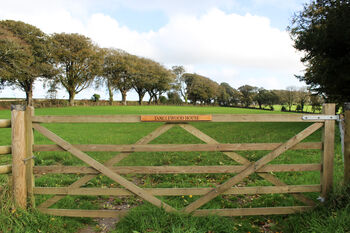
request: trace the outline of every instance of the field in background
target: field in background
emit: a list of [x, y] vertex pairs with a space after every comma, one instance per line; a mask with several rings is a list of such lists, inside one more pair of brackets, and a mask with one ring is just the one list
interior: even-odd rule
[[[296, 216], [250, 217], [225, 218], [221, 217], [192, 218], [185, 216], [169, 215], [146, 204], [138, 197], [124, 198], [100, 196], [68, 196], [53, 206], [59, 208], [100, 209], [120, 209], [138, 206], [131, 214], [120, 222], [118, 232], [146, 232], [162, 232], [166, 231], [175, 232], [192, 232], [205, 232], [211, 231], [220, 232], [228, 232], [232, 231], [245, 232], [259, 232], [265, 229], [273, 231], [285, 231], [291, 227], [287, 221]], [[78, 123], [76, 124], [43, 124], [48, 128], [63, 138], [74, 144], [132, 144], [158, 127], [163, 123], [121, 123], [117, 124], [105, 123]], [[190, 123], [218, 141], [224, 143], [284, 142], [306, 127], [311, 123], [198, 123]], [[35, 115], [94, 115], [117, 114], [261, 114], [282, 113], [277, 111], [270, 112], [251, 109], [215, 107], [169, 106], [101, 106], [94, 107], [40, 108], [35, 111]], [[167, 153], [163, 152], [145, 153], [138, 152], [132, 154], [117, 164], [122, 166], [137, 165], [153, 165], [157, 166], [166, 165], [234, 165], [238, 164], [219, 152], [177, 152]], [[225, 174], [196, 174], [190, 175], [179, 174], [175, 175], [130, 175], [124, 176], [142, 187], [211, 187], [223, 182], [233, 175]], [[223, 195], [206, 204], [204, 208], [260, 207], [296, 205], [301, 204], [289, 194], [271, 194], [267, 195], [237, 195], [233, 196]], [[61, 152], [41, 152], [36, 154], [35, 165], [85, 165], [69, 153]], [[320, 159], [320, 151], [315, 150], [287, 151], [272, 163], [318, 163]], [[204, 143], [176, 126], [150, 143], [154, 144]], [[316, 184], [320, 182], [319, 172], [296, 172], [276, 173], [276, 176], [288, 184]], [[36, 177], [36, 186], [59, 187], [67, 186], [83, 175], [74, 175], [52, 174]], [[343, 165], [338, 133], [336, 131], [335, 180], [338, 184], [342, 178]], [[164, 201], [178, 208], [182, 208], [198, 198], [197, 196], [180, 196], [178, 197], [161, 197]], [[109, 179], [100, 175], [88, 183], [85, 187], [120, 187]], [[91, 221], [87, 219], [54, 217], [54, 221], [65, 224], [73, 229]], [[241, 184], [245, 186], [270, 185], [254, 174], [243, 180]], [[238, 152], [250, 160], [255, 161], [265, 155], [267, 151]], [[87, 152], [96, 160], [103, 162], [114, 156], [116, 153]], [[11, 141], [10, 136], [10, 129], [0, 129], [0, 145], [9, 145]], [[53, 144], [49, 140], [35, 132], [35, 144]], [[321, 141], [321, 134], [319, 130], [303, 141], [306, 142]], [[10, 118], [10, 111], [3, 109], [0, 113], [0, 119]], [[0, 164], [8, 164], [11, 160], [11, 156], [1, 156]], [[36, 202], [40, 203], [47, 199], [49, 195], [37, 195]], [[146, 209], [152, 213], [153, 219], [147, 219], [147, 215], [140, 214]], [[306, 195], [315, 200], [320, 193], [310, 193]], [[6, 181], [5, 176], [0, 176], [1, 187]], [[0, 225], [4, 225], [2, 221], [0, 215]], [[174, 223], [167, 228], [170, 222]]]

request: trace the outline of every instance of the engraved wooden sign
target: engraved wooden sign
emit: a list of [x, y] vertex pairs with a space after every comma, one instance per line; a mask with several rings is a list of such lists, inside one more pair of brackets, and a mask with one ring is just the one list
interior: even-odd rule
[[200, 121], [211, 121], [212, 119], [212, 115], [141, 115], [141, 121], [148, 122], [181, 122]]

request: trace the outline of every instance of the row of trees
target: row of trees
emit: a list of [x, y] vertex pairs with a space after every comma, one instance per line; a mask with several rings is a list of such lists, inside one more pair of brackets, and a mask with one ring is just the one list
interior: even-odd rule
[[173, 67], [173, 70], [178, 70], [181, 68], [183, 75], [177, 75], [175, 90], [179, 91], [185, 101], [189, 100], [193, 104], [208, 104], [215, 103], [224, 106], [239, 106], [244, 107], [259, 106], [260, 109], [268, 107], [273, 110], [273, 105], [279, 104], [286, 106], [286, 110], [291, 111], [293, 105], [297, 104], [300, 111], [303, 111], [305, 105], [308, 104], [312, 105], [313, 110], [317, 110], [323, 101], [322, 97], [318, 95], [314, 95], [305, 87], [298, 88], [291, 86], [286, 88], [286, 90], [268, 90], [248, 85], [244, 85], [236, 89], [232, 87], [227, 83], [224, 82], [219, 84], [206, 77], [196, 74], [184, 73], [183, 67], [177, 67]]
[[123, 103], [126, 103], [126, 98], [127, 92], [133, 89], [138, 93], [140, 103], [147, 92], [151, 98], [150, 101], [158, 102], [160, 96], [171, 88], [175, 77], [174, 73], [155, 61], [129, 54], [123, 50], [100, 48], [93, 43], [90, 38], [77, 34], [56, 33], [50, 36], [45, 34], [39, 29], [33, 26], [19, 21], [6, 20], [0, 22], [0, 79], [1, 85], [16, 86], [26, 93], [27, 104], [32, 106], [33, 85], [35, 81], [40, 78], [44, 79], [46, 85], [50, 85], [50, 91], [54, 92], [59, 85], [65, 88], [69, 95], [69, 103], [74, 106], [74, 101], [75, 95], [94, 84], [98, 86], [105, 84], [108, 89], [111, 103], [113, 100], [113, 92], [117, 90], [121, 91]]
[[28, 105], [32, 105], [33, 85], [35, 81], [40, 78], [44, 79], [46, 85], [50, 86], [49, 92], [55, 92], [58, 86], [65, 88], [69, 95], [69, 103], [74, 106], [74, 99], [76, 94], [93, 85], [107, 87], [110, 103], [113, 103], [113, 92], [120, 91], [122, 98], [122, 103], [126, 104], [127, 93], [133, 89], [139, 95], [139, 103], [141, 104], [146, 93], [150, 96], [149, 101], [157, 103], [165, 99], [164, 95], [167, 94], [170, 103], [180, 104], [183, 98], [185, 103], [200, 104], [211, 104], [215, 103], [224, 106], [240, 106], [247, 107], [258, 104], [259, 108], [268, 107], [272, 108], [274, 104], [288, 105], [289, 111], [294, 103], [298, 103], [302, 109], [309, 99], [320, 102], [318, 97], [311, 98], [306, 88], [297, 89], [291, 86], [285, 90], [277, 90], [271, 91], [247, 85], [234, 89], [227, 83], [218, 84], [209, 78], [195, 73], [186, 73], [184, 66], [175, 66], [170, 70], [157, 62], [150, 59], [133, 55], [121, 50], [110, 48], [100, 48], [93, 43], [90, 38], [77, 34], [56, 33], [51, 35], [47, 35], [34, 26], [18, 21], [6, 20], [0, 22], [0, 81], [1, 85], [17, 86], [25, 92]]

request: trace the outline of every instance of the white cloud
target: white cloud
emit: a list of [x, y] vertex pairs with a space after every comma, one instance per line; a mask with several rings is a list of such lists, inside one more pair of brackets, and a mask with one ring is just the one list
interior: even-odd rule
[[[47, 33], [60, 32], [75, 32], [87, 35], [102, 47], [111, 47], [120, 48], [137, 55], [152, 58], [164, 64], [184, 65], [189, 72], [195, 72], [209, 77], [218, 82], [227, 82], [236, 88], [238, 83], [247, 84], [269, 88], [285, 88], [285, 83], [297, 85], [298, 81], [293, 78], [293, 74], [298, 73], [304, 68], [299, 61], [300, 55], [296, 53], [292, 46], [292, 42], [287, 32], [272, 27], [268, 18], [249, 14], [241, 15], [225, 12], [216, 8], [212, 8], [199, 16], [191, 14], [187, 12], [170, 15], [169, 21], [158, 30], [141, 33], [122, 25], [111, 16], [101, 13], [90, 13], [89, 6], [97, 4], [87, 0], [85, 7], [82, 0], [71, 4], [66, 1], [42, 1], [20, 1], [5, 2], [0, 9], [0, 19], [11, 19], [20, 20], [37, 26]], [[91, 91], [84, 93], [76, 97], [90, 98]], [[166, 6], [171, 8], [172, 4], [167, 1], [162, 2], [160, 8]], [[202, 6], [209, 6], [214, 5], [214, 1], [207, 0]], [[262, 71], [260, 77], [258, 72], [254, 72], [255, 76], [249, 74], [249, 69]], [[142, 7], [142, 1], [138, 1]], [[228, 5], [231, 1], [225, 1]], [[42, 92], [40, 96], [46, 96]], [[36, 89], [42, 91], [40, 87]]]

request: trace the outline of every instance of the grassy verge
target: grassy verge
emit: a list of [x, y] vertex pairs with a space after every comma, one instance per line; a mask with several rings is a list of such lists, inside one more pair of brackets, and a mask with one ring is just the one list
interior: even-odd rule
[[50, 232], [54, 233], [61, 232], [74, 232], [83, 226], [84, 222], [86, 224], [91, 222], [91, 219], [75, 218], [55, 217], [43, 214], [34, 209], [30, 209], [27, 211], [16, 207], [13, 203], [10, 188], [8, 184], [9, 181], [7, 176], [0, 176], [0, 183], [3, 189], [0, 192], [0, 232], [11, 232], [15, 233], [32, 232]]
[[[273, 231], [296, 232], [303, 228], [306, 232], [314, 224], [305, 218], [316, 219], [319, 214], [320, 227], [331, 217], [326, 207], [320, 207], [313, 212], [305, 215], [237, 217], [229, 218], [213, 216], [200, 218], [178, 214], [168, 214], [143, 202], [140, 198], [134, 197], [78, 196], [67, 196], [52, 207], [59, 208], [94, 209], [117, 209], [137, 206], [116, 227], [116, 232], [249, 232]], [[129, 123], [111, 124], [107, 123], [93, 124], [79, 123], [75, 124], [43, 124], [48, 128], [71, 143], [76, 144], [132, 144], [161, 125], [161, 123]], [[243, 143], [284, 142], [311, 124], [306, 122], [298, 123], [198, 123], [192, 123], [192, 125], [221, 143]], [[277, 113], [281, 112], [269, 112], [250, 109], [241, 109], [217, 107], [133, 106], [77, 107], [40, 109], [36, 110], [36, 115], [93, 115], [116, 114], [256, 114]], [[118, 166], [160, 166], [164, 165], [179, 166], [196, 165], [200, 166], [211, 165], [238, 165], [221, 152], [205, 152], [167, 153], [163, 152], [145, 153], [132, 153], [120, 162]], [[130, 174], [122, 176], [142, 187], [162, 188], [179, 187], [212, 187], [229, 179], [234, 174], [188, 174], [166, 175], [157, 174], [151, 175]], [[289, 194], [270, 194], [266, 195], [222, 195], [214, 199], [204, 206], [205, 209], [248, 207], [266, 207], [298, 205], [302, 204]], [[319, 163], [321, 156], [319, 150], [293, 150], [284, 153], [271, 163], [293, 164], [310, 163]], [[83, 166], [85, 164], [67, 152], [37, 152], [35, 165], [64, 165]], [[151, 144], [161, 144], [204, 143], [179, 127], [175, 126], [167, 132], [151, 142]], [[320, 172], [308, 171], [310, 172], [296, 172], [274, 173], [278, 178], [288, 184], [316, 184], [320, 182]], [[36, 186], [47, 187], [66, 187], [84, 175], [47, 174], [36, 177]], [[91, 219], [65, 218], [54, 217], [58, 233], [62, 232], [59, 227], [65, 226], [66, 232], [73, 232]], [[31, 221], [35, 222], [29, 232], [36, 228], [44, 232], [47, 226], [41, 226], [45, 223], [50, 226], [52, 217], [38, 213], [34, 209], [25, 214], [31, 215]], [[179, 209], [199, 198], [198, 196], [174, 196], [170, 197], [159, 197], [165, 202]], [[6, 225], [6, 215], [13, 220], [12, 230], [18, 225], [18, 229], [27, 230], [22, 226], [30, 222], [20, 222], [17, 209], [13, 214], [11, 208], [5, 208], [1, 213], [0, 225]], [[342, 160], [338, 134], [336, 132], [335, 174], [335, 183], [338, 184], [342, 178]], [[84, 187], [121, 187], [107, 177], [100, 175], [87, 183]], [[252, 174], [241, 182], [238, 186], [262, 186], [271, 184], [256, 175]], [[268, 151], [242, 151], [237, 152], [251, 161], [256, 161], [268, 153]], [[88, 152], [90, 156], [103, 163], [117, 153]], [[0, 145], [10, 145], [10, 129], [0, 129]], [[345, 215], [349, 208], [343, 205], [335, 211], [340, 211], [335, 221], [341, 221], [350, 220]], [[35, 132], [35, 144], [53, 144], [49, 140]], [[303, 141], [312, 142], [321, 140], [321, 131], [319, 130]], [[38, 204], [48, 199], [50, 195], [37, 195], [35, 200]], [[0, 156], [0, 164], [10, 163], [11, 156]], [[10, 111], [0, 111], [0, 118], [9, 118]], [[307, 193], [306, 195], [314, 200], [318, 197], [319, 193]], [[2, 198], [3, 202], [10, 198]], [[1, 206], [10, 205], [5, 202]]]

